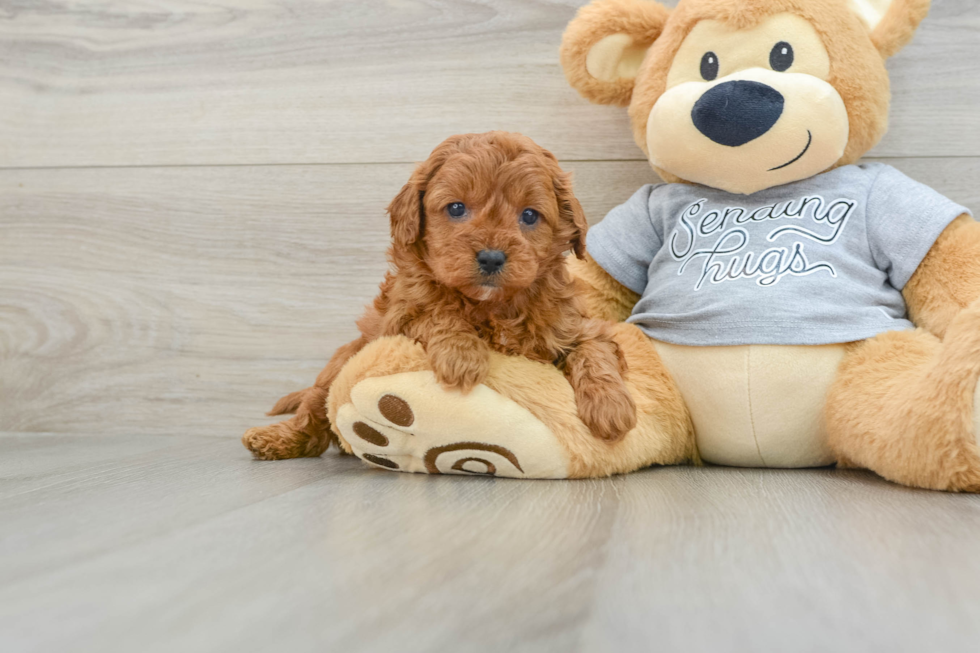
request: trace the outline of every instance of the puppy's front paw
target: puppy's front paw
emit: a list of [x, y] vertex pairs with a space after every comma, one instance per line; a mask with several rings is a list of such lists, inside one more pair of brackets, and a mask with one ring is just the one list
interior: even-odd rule
[[438, 382], [447, 389], [457, 389], [466, 394], [485, 380], [489, 372], [490, 363], [488, 347], [481, 341], [477, 340], [472, 342], [446, 343], [427, 349], [429, 361]]
[[608, 442], [617, 442], [636, 426], [636, 406], [625, 386], [621, 383], [591, 388], [589, 392], [577, 393], [578, 413], [584, 424], [590, 429], [594, 436]]

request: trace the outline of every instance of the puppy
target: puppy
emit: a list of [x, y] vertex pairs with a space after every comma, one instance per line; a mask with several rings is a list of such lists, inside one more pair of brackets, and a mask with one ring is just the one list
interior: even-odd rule
[[624, 384], [625, 362], [605, 324], [586, 318], [563, 260], [568, 250], [583, 258], [587, 224], [582, 208], [572, 192], [569, 176], [562, 171], [553, 155], [522, 135], [492, 132], [451, 137], [434, 150], [388, 207], [393, 243], [388, 255], [393, 270], [386, 275], [376, 299], [357, 323], [362, 336], [337, 350], [312, 387], [283, 397], [269, 414], [297, 413], [291, 419], [266, 427], [252, 428], [242, 440], [258, 459], [279, 459], [319, 455], [328, 448], [332, 436], [324, 409], [329, 388], [345, 363], [368, 343], [380, 337], [402, 334], [423, 344], [436, 378], [443, 386], [468, 392], [487, 377], [491, 350], [560, 366], [574, 390], [580, 417], [598, 439], [617, 441], [636, 425], [635, 405]]

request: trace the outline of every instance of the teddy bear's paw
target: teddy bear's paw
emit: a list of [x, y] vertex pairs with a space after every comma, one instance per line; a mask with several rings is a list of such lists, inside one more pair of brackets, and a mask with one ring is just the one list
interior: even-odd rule
[[566, 478], [568, 474], [567, 454], [553, 433], [528, 410], [484, 385], [478, 386], [466, 394], [444, 389], [429, 370], [364, 379], [351, 390], [351, 401], [339, 407], [335, 426], [357, 456], [376, 467], [397, 471], [436, 474], [483, 475], [517, 478]]

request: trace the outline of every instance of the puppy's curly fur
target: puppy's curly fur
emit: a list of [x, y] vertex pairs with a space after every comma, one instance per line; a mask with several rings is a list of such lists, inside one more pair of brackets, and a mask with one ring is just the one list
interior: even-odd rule
[[[297, 413], [291, 419], [269, 426], [249, 429], [242, 441], [259, 459], [278, 459], [321, 455], [333, 436], [324, 410], [328, 389], [345, 363], [368, 343], [380, 337], [401, 334], [423, 343], [436, 378], [445, 386], [467, 392], [485, 379], [491, 350], [561, 366], [574, 389], [580, 416], [597, 437], [611, 442], [621, 438], [636, 425], [635, 405], [624, 384], [625, 361], [603, 322], [587, 319], [565, 264], [565, 254], [571, 249], [578, 258], [585, 257], [586, 218], [572, 190], [569, 176], [561, 170], [555, 157], [526, 137], [503, 132], [452, 136], [435, 149], [389, 206], [393, 243], [388, 255], [393, 268], [381, 284], [380, 293], [358, 323], [361, 337], [339, 349], [310, 388], [283, 397], [269, 414]], [[477, 256], [490, 251], [506, 258], [499, 270], [481, 266]]]

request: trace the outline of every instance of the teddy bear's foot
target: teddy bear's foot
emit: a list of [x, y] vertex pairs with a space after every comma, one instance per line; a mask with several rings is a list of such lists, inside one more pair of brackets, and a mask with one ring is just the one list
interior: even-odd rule
[[352, 388], [349, 402], [339, 407], [335, 426], [357, 456], [377, 467], [397, 471], [436, 474], [484, 475], [518, 478], [564, 478], [568, 476], [567, 457], [552, 432], [526, 409], [482, 385], [467, 394], [443, 389], [430, 371], [419, 371], [365, 379]]
[[865, 467], [891, 480], [908, 485], [939, 490], [980, 492], [980, 440], [978, 430], [980, 421], [980, 300], [965, 309], [953, 320], [942, 341], [923, 330], [885, 333], [860, 344], [846, 357], [828, 397], [827, 420], [831, 447], [845, 464]]
[[633, 325], [618, 325], [613, 332], [629, 363], [627, 386], [637, 406], [637, 424], [621, 442], [609, 443], [594, 436], [579, 418], [573, 389], [556, 366], [491, 352], [489, 373], [485, 382], [466, 394], [447, 390], [437, 383], [422, 345], [399, 335], [374, 341], [350, 360], [332, 384], [327, 402], [327, 417], [339, 437], [340, 448], [380, 468], [407, 472], [506, 476], [518, 478], [594, 478], [633, 471], [653, 464], [677, 464], [695, 459], [693, 431], [684, 405], [648, 339]]

